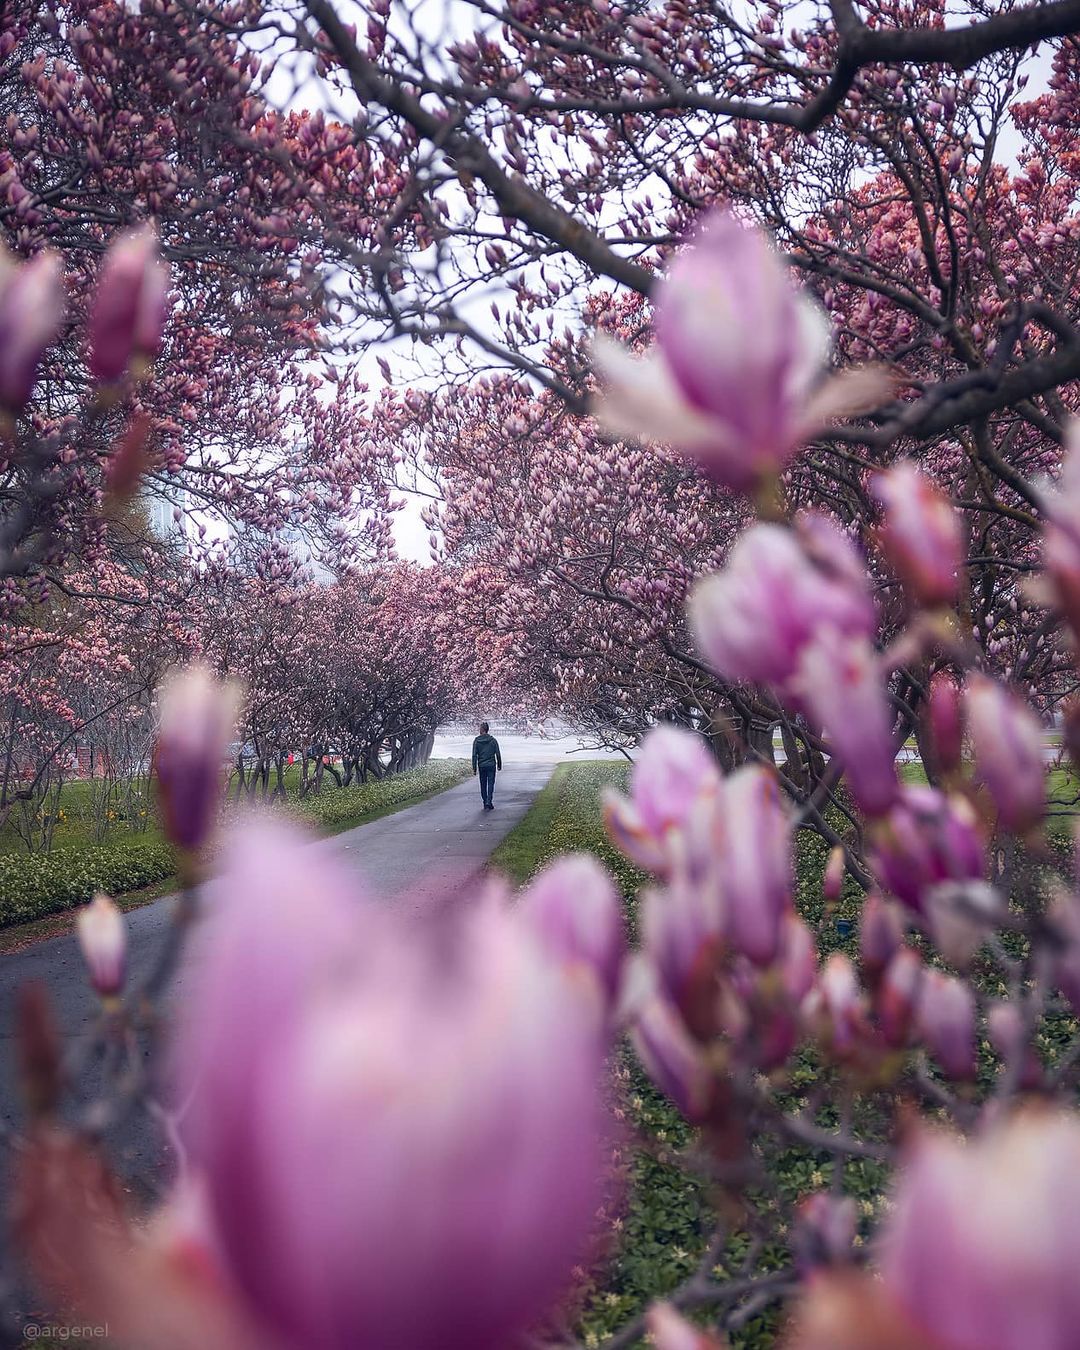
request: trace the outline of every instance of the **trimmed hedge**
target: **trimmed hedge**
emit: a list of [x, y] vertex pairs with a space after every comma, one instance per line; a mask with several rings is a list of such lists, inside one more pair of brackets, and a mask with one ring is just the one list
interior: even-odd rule
[[55, 850], [48, 854], [0, 854], [0, 927], [21, 923], [71, 908], [88, 901], [98, 889], [114, 895], [155, 884], [170, 876], [176, 868], [171, 846], [159, 841]]

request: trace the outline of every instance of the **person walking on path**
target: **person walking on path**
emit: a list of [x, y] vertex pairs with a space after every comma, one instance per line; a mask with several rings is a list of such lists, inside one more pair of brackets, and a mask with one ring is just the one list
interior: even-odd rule
[[496, 771], [502, 769], [501, 753], [498, 741], [489, 734], [489, 723], [485, 721], [480, 724], [480, 733], [474, 740], [472, 748], [472, 768], [474, 776], [479, 774], [480, 788], [485, 811], [493, 809], [493, 795]]

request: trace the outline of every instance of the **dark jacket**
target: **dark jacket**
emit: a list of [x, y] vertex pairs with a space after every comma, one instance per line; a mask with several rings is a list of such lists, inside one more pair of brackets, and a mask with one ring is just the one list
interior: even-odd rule
[[502, 766], [500, 749], [496, 739], [488, 734], [481, 734], [474, 739], [472, 750], [472, 767], [475, 772], [480, 767], [488, 766], [494, 763], [501, 772]]

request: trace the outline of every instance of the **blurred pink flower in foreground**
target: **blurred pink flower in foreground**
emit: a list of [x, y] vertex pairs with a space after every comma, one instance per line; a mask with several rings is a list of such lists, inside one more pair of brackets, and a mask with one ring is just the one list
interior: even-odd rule
[[222, 774], [227, 747], [233, 735], [239, 695], [235, 686], [218, 682], [206, 667], [196, 665], [171, 673], [159, 697], [160, 722], [154, 760], [165, 832], [171, 842], [183, 850], [196, 850], [205, 843], [220, 804]]
[[118, 235], [108, 247], [96, 284], [89, 318], [90, 370], [95, 379], [106, 385], [118, 382], [129, 369], [137, 376], [141, 376], [159, 351], [166, 319], [169, 271], [159, 254], [157, 235], [152, 226], [145, 225]]
[[718, 1337], [691, 1324], [668, 1303], [657, 1303], [645, 1314], [650, 1344], [658, 1350], [723, 1350], [723, 1344]]
[[670, 871], [677, 846], [671, 837], [677, 832], [685, 836], [693, 814], [701, 809], [704, 800], [719, 793], [721, 782], [720, 770], [701, 735], [670, 726], [660, 726], [649, 732], [642, 743], [631, 774], [629, 799], [612, 790], [606, 790], [603, 798], [605, 822], [617, 846], [635, 863], [662, 876]]
[[975, 813], [965, 798], [947, 795], [934, 789], [918, 786], [904, 786], [897, 804], [875, 827], [872, 859], [875, 871], [883, 885], [904, 904], [921, 913], [926, 913], [932, 889], [947, 881], [982, 881], [986, 868], [984, 842]]
[[641, 437], [672, 445], [693, 458], [717, 481], [741, 491], [751, 491], [772, 480], [810, 436], [838, 417], [870, 409], [886, 399], [889, 385], [879, 370], [867, 367], [826, 376], [831, 337], [829, 319], [815, 301], [795, 285], [765, 232], [740, 222], [729, 210], [713, 210], [689, 244], [677, 254], [655, 296], [655, 346], [645, 358], [636, 359], [617, 343], [601, 338], [595, 344], [595, 362], [606, 386], [594, 409], [601, 425], [616, 436]]
[[1080, 633], [1080, 418], [1069, 423], [1060, 476], [1053, 489], [1045, 493], [1042, 504], [1046, 522], [1043, 529], [1042, 560], [1052, 602], [1063, 614], [1075, 633]]
[[609, 874], [594, 857], [587, 854], [569, 854], [561, 857], [540, 872], [519, 899], [520, 910], [553, 956], [570, 966], [584, 968], [597, 978], [609, 1003], [614, 1003], [618, 992], [627, 945], [626, 927], [623, 901]]
[[60, 255], [46, 249], [27, 262], [17, 262], [6, 250], [0, 250], [0, 408], [10, 413], [18, 413], [30, 398], [40, 362], [45, 350], [58, 334], [64, 315], [66, 300]]
[[1043, 735], [1041, 723], [1031, 707], [992, 678], [973, 672], [968, 681], [965, 700], [967, 723], [975, 758], [976, 779], [984, 784], [992, 797], [1002, 826], [1010, 832], [1023, 833], [1041, 821], [1046, 807], [1046, 766], [1043, 754]]
[[883, 664], [869, 639], [860, 635], [847, 637], [825, 626], [803, 651], [797, 678], [798, 694], [812, 721], [826, 733], [830, 750], [844, 766], [847, 784], [861, 809], [872, 817], [884, 814], [895, 802], [899, 789], [895, 768], [894, 710], [887, 694]]
[[896, 1191], [896, 1205], [881, 1242], [881, 1272], [885, 1290], [896, 1300], [914, 1326], [948, 1350], [1075, 1350], [1080, 1322], [1080, 1282], [1076, 1277], [1076, 1254], [1080, 1233], [1080, 1121], [1070, 1115], [1031, 1111], [968, 1143], [933, 1133], [920, 1137]]
[[126, 963], [126, 935], [123, 915], [113, 900], [100, 892], [92, 901], [77, 911], [75, 920], [77, 940], [88, 970], [92, 987], [104, 998], [115, 997], [123, 986]]
[[853, 544], [834, 523], [822, 516], [800, 516], [795, 531], [775, 524], [760, 524], [745, 531], [736, 543], [723, 570], [701, 581], [691, 594], [687, 610], [698, 645], [710, 665], [725, 679], [767, 684], [789, 698], [802, 653], [818, 631], [827, 628], [844, 636], [873, 638], [878, 624], [863, 564]]
[[396, 1350], [497, 1350], [546, 1310], [586, 1251], [603, 1179], [606, 1134], [600, 1097], [605, 1011], [598, 987], [553, 959], [525, 916], [492, 900], [464, 910], [444, 926], [402, 928], [355, 892], [333, 863], [279, 828], [249, 826], [231, 848], [185, 989], [177, 1047], [179, 1100], [191, 1099], [181, 1125], [193, 1169], [202, 1176], [222, 1262], [257, 1322], [290, 1347], [394, 1346]]
[[960, 570], [963, 560], [958, 513], [942, 490], [912, 462], [903, 462], [875, 477], [872, 484], [874, 494], [885, 510], [880, 537], [883, 550], [910, 592], [920, 604], [932, 607], [953, 602], [958, 595]]

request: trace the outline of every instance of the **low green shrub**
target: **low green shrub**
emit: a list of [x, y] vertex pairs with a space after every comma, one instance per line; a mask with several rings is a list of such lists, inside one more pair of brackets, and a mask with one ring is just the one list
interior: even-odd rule
[[176, 867], [172, 848], [161, 842], [133, 843], [56, 850], [48, 854], [0, 854], [0, 927], [21, 923], [71, 908], [90, 899], [97, 890], [115, 895], [154, 884], [170, 876]]
[[289, 796], [288, 811], [322, 832], [331, 833], [363, 822], [415, 801], [419, 801], [456, 784], [470, 774], [468, 761], [448, 759], [435, 761], [390, 777], [344, 788], [337, 788], [331, 781], [320, 794], [305, 797]]

